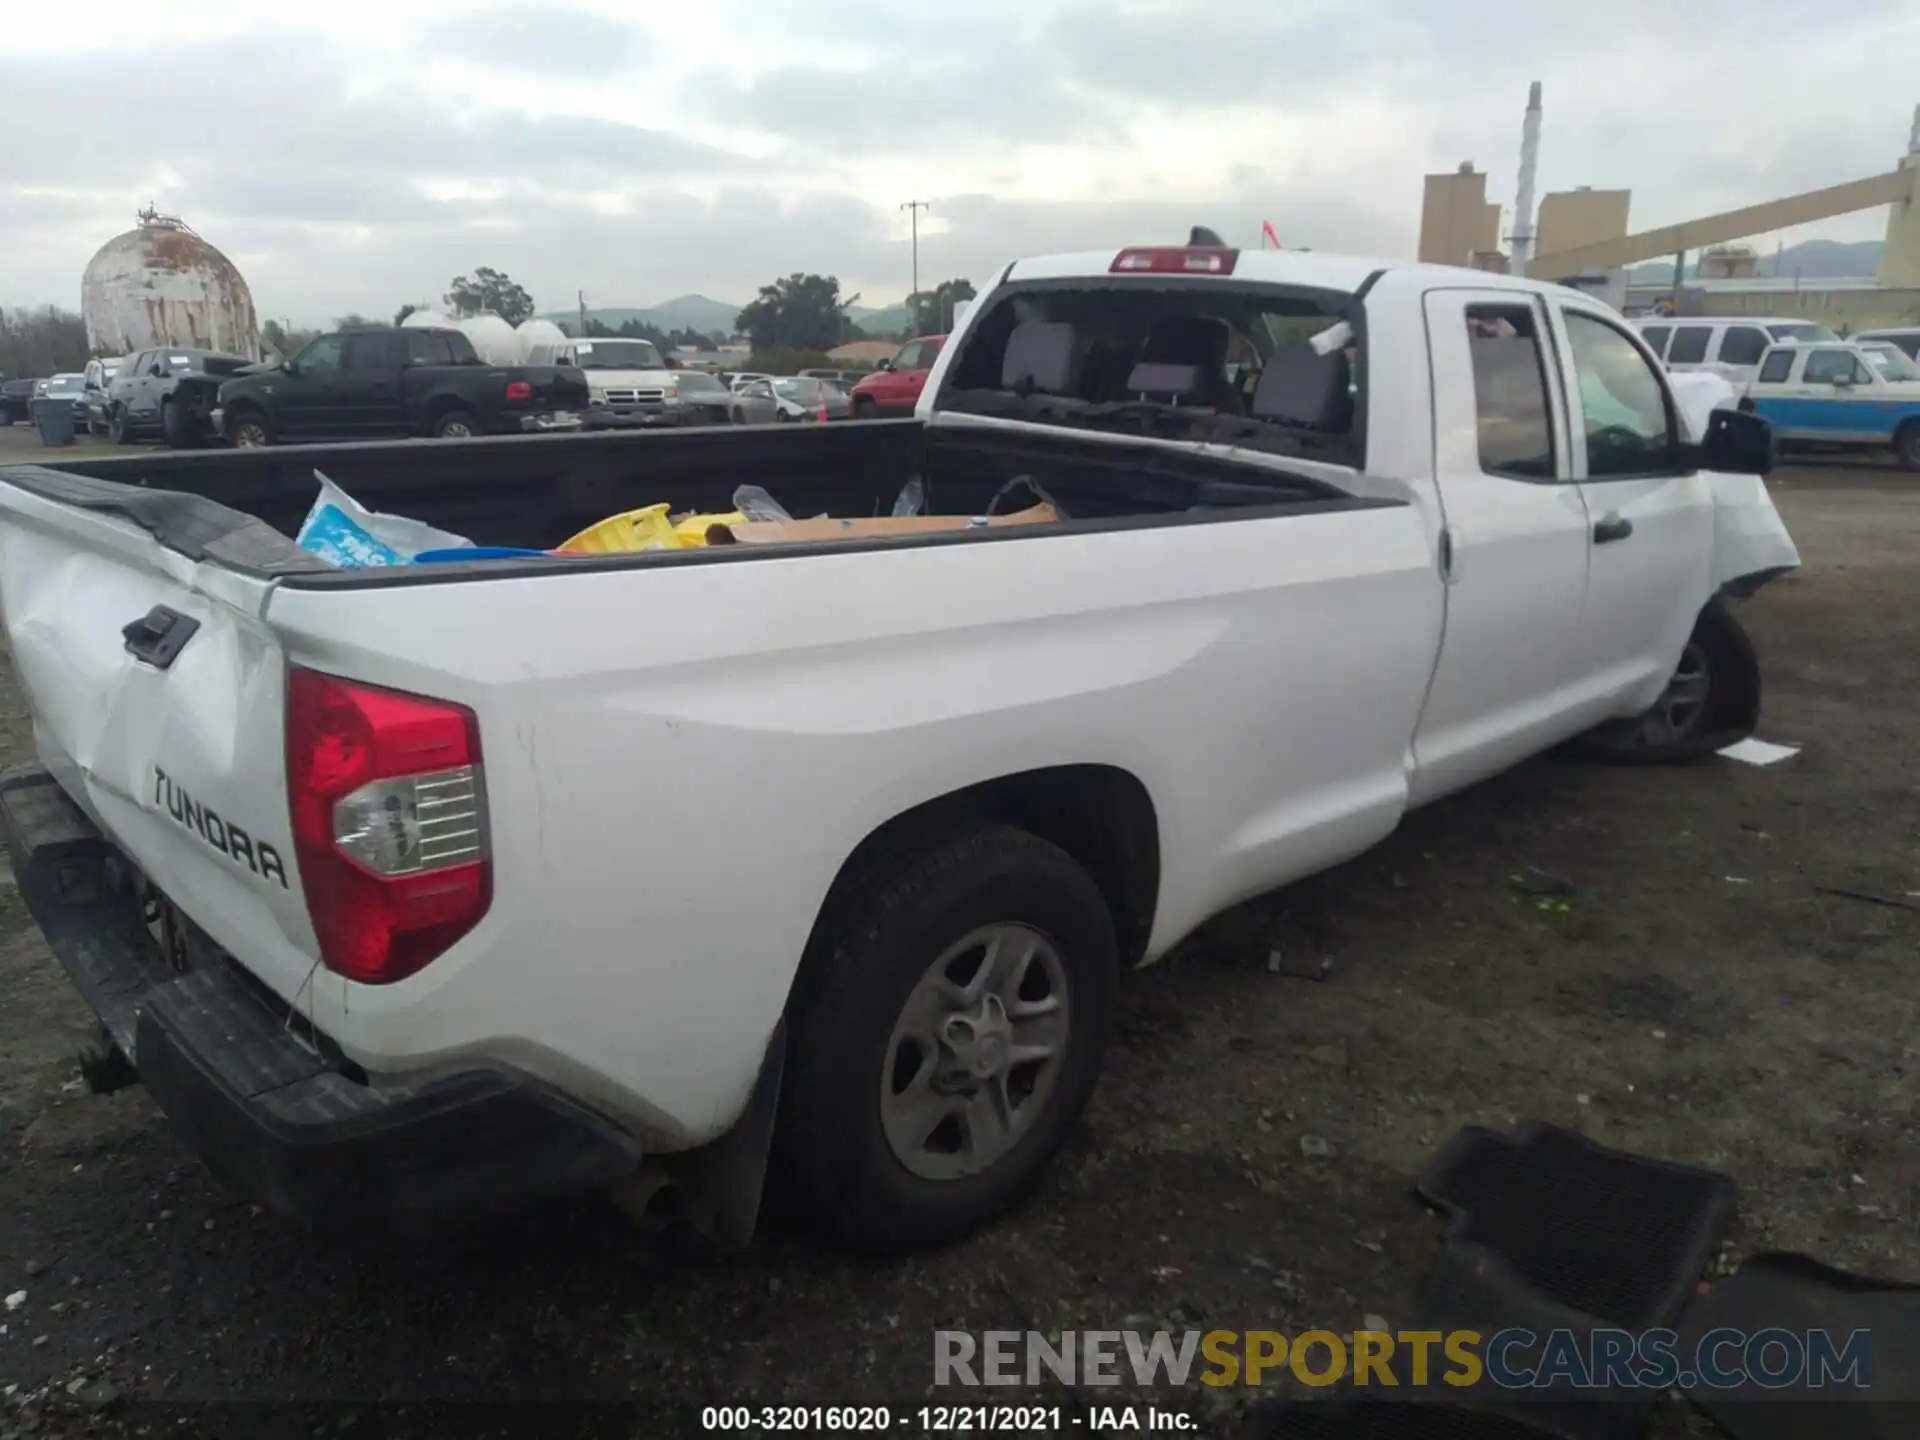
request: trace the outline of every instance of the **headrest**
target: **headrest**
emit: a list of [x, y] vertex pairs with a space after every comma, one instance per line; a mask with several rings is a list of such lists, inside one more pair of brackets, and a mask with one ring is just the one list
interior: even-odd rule
[[1134, 366], [1129, 375], [1125, 390], [1131, 394], [1163, 394], [1190, 395], [1199, 389], [1199, 367], [1192, 365], [1141, 362]]
[[1309, 343], [1278, 347], [1265, 363], [1252, 401], [1251, 414], [1258, 419], [1272, 420], [1322, 431], [1343, 432], [1351, 427], [1352, 399], [1348, 392], [1349, 365], [1343, 352], [1320, 356]]
[[1140, 351], [1142, 361], [1193, 365], [1205, 370], [1216, 369], [1222, 364], [1231, 341], [1231, 331], [1224, 321], [1200, 316], [1175, 315], [1156, 324]]
[[1072, 388], [1075, 334], [1071, 323], [1034, 320], [1020, 323], [1010, 332], [1003, 358], [1001, 385], [1007, 389], [1031, 388], [1043, 392], [1059, 394]]

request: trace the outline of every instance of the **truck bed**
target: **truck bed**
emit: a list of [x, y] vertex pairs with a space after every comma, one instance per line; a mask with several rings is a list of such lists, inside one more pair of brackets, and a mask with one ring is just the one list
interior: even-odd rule
[[[487, 546], [549, 548], [607, 516], [663, 501], [677, 511], [725, 513], [739, 484], [760, 484], [794, 516], [864, 517], [889, 513], [902, 487], [917, 474], [929, 481], [932, 513], [981, 514], [1008, 480], [1031, 475], [1059, 504], [1073, 525], [1177, 522], [1272, 510], [1369, 508], [1389, 502], [1354, 498], [1322, 482], [1156, 447], [1070, 433], [1043, 436], [979, 426], [926, 427], [912, 419], [851, 425], [691, 429], [655, 434], [592, 434], [498, 437], [482, 443], [406, 441], [78, 459], [0, 472], [5, 482], [61, 502], [130, 517], [169, 547], [237, 569], [342, 585], [402, 583], [407, 571], [331, 571], [274, 539], [294, 537], [314, 500], [319, 471], [373, 510], [405, 515]], [[599, 557], [582, 565], [742, 559], [763, 549], [743, 548], [669, 555]], [[863, 542], [889, 546], [967, 542], [987, 537], [959, 533]], [[488, 563], [489, 579], [554, 568], [550, 561]], [[423, 567], [445, 579], [448, 566]]]

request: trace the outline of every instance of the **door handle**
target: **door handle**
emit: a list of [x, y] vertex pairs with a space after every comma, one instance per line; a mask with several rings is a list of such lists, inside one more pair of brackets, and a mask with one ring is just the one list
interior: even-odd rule
[[1615, 513], [1607, 515], [1593, 525], [1593, 543], [1597, 545], [1617, 542], [1630, 537], [1633, 532], [1633, 526], [1631, 521]]
[[165, 606], [155, 606], [148, 614], [127, 624], [122, 631], [126, 650], [137, 659], [163, 670], [167, 669], [200, 626], [199, 621]]

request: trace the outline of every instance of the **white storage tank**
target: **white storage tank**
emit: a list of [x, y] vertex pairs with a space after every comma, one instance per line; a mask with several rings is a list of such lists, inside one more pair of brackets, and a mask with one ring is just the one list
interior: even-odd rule
[[258, 326], [251, 293], [233, 262], [175, 217], [160, 215], [151, 208], [138, 214], [138, 227], [112, 239], [95, 254], [85, 270], [82, 285], [82, 312], [89, 348], [96, 354], [124, 355], [158, 346], [205, 348], [260, 359]]
[[541, 318], [532, 318], [515, 328], [519, 349], [518, 363], [532, 365], [551, 365], [559, 348], [569, 343], [565, 332], [552, 322]]
[[465, 333], [482, 359], [492, 365], [510, 366], [519, 363], [519, 343], [513, 326], [496, 314], [484, 314], [454, 322]]

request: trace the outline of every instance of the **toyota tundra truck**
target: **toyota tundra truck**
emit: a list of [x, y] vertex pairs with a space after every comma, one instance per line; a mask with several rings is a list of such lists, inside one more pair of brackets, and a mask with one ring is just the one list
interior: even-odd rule
[[[1414, 809], [1566, 741], [1623, 760], [1698, 756], [1755, 728], [1759, 666], [1730, 602], [1799, 563], [1762, 480], [1773, 459], [1767, 422], [1726, 408], [1690, 419], [1634, 327], [1574, 289], [1469, 270], [1190, 243], [1026, 259], [1001, 269], [940, 352], [913, 418], [862, 425], [709, 429], [77, 460], [0, 470], [0, 601], [39, 756], [0, 777], [0, 818], [20, 892], [107, 1036], [94, 1070], [138, 1077], [219, 1177], [266, 1207], [320, 1226], [424, 1232], [555, 1192], [677, 1185], [717, 1236], [749, 1239], [770, 1171], [831, 1237], [890, 1253], [946, 1243], [998, 1215], [1056, 1152], [1097, 1081], [1123, 971], [1156, 960], [1220, 910], [1365, 851]], [[320, 469], [363, 502], [496, 546], [553, 547], [590, 520], [650, 503], [720, 514], [749, 480], [800, 516], [843, 517], [779, 543], [335, 569], [293, 543]], [[1012, 491], [1043, 523], [979, 524]], [[908, 491], [928, 524], [877, 525]]]

